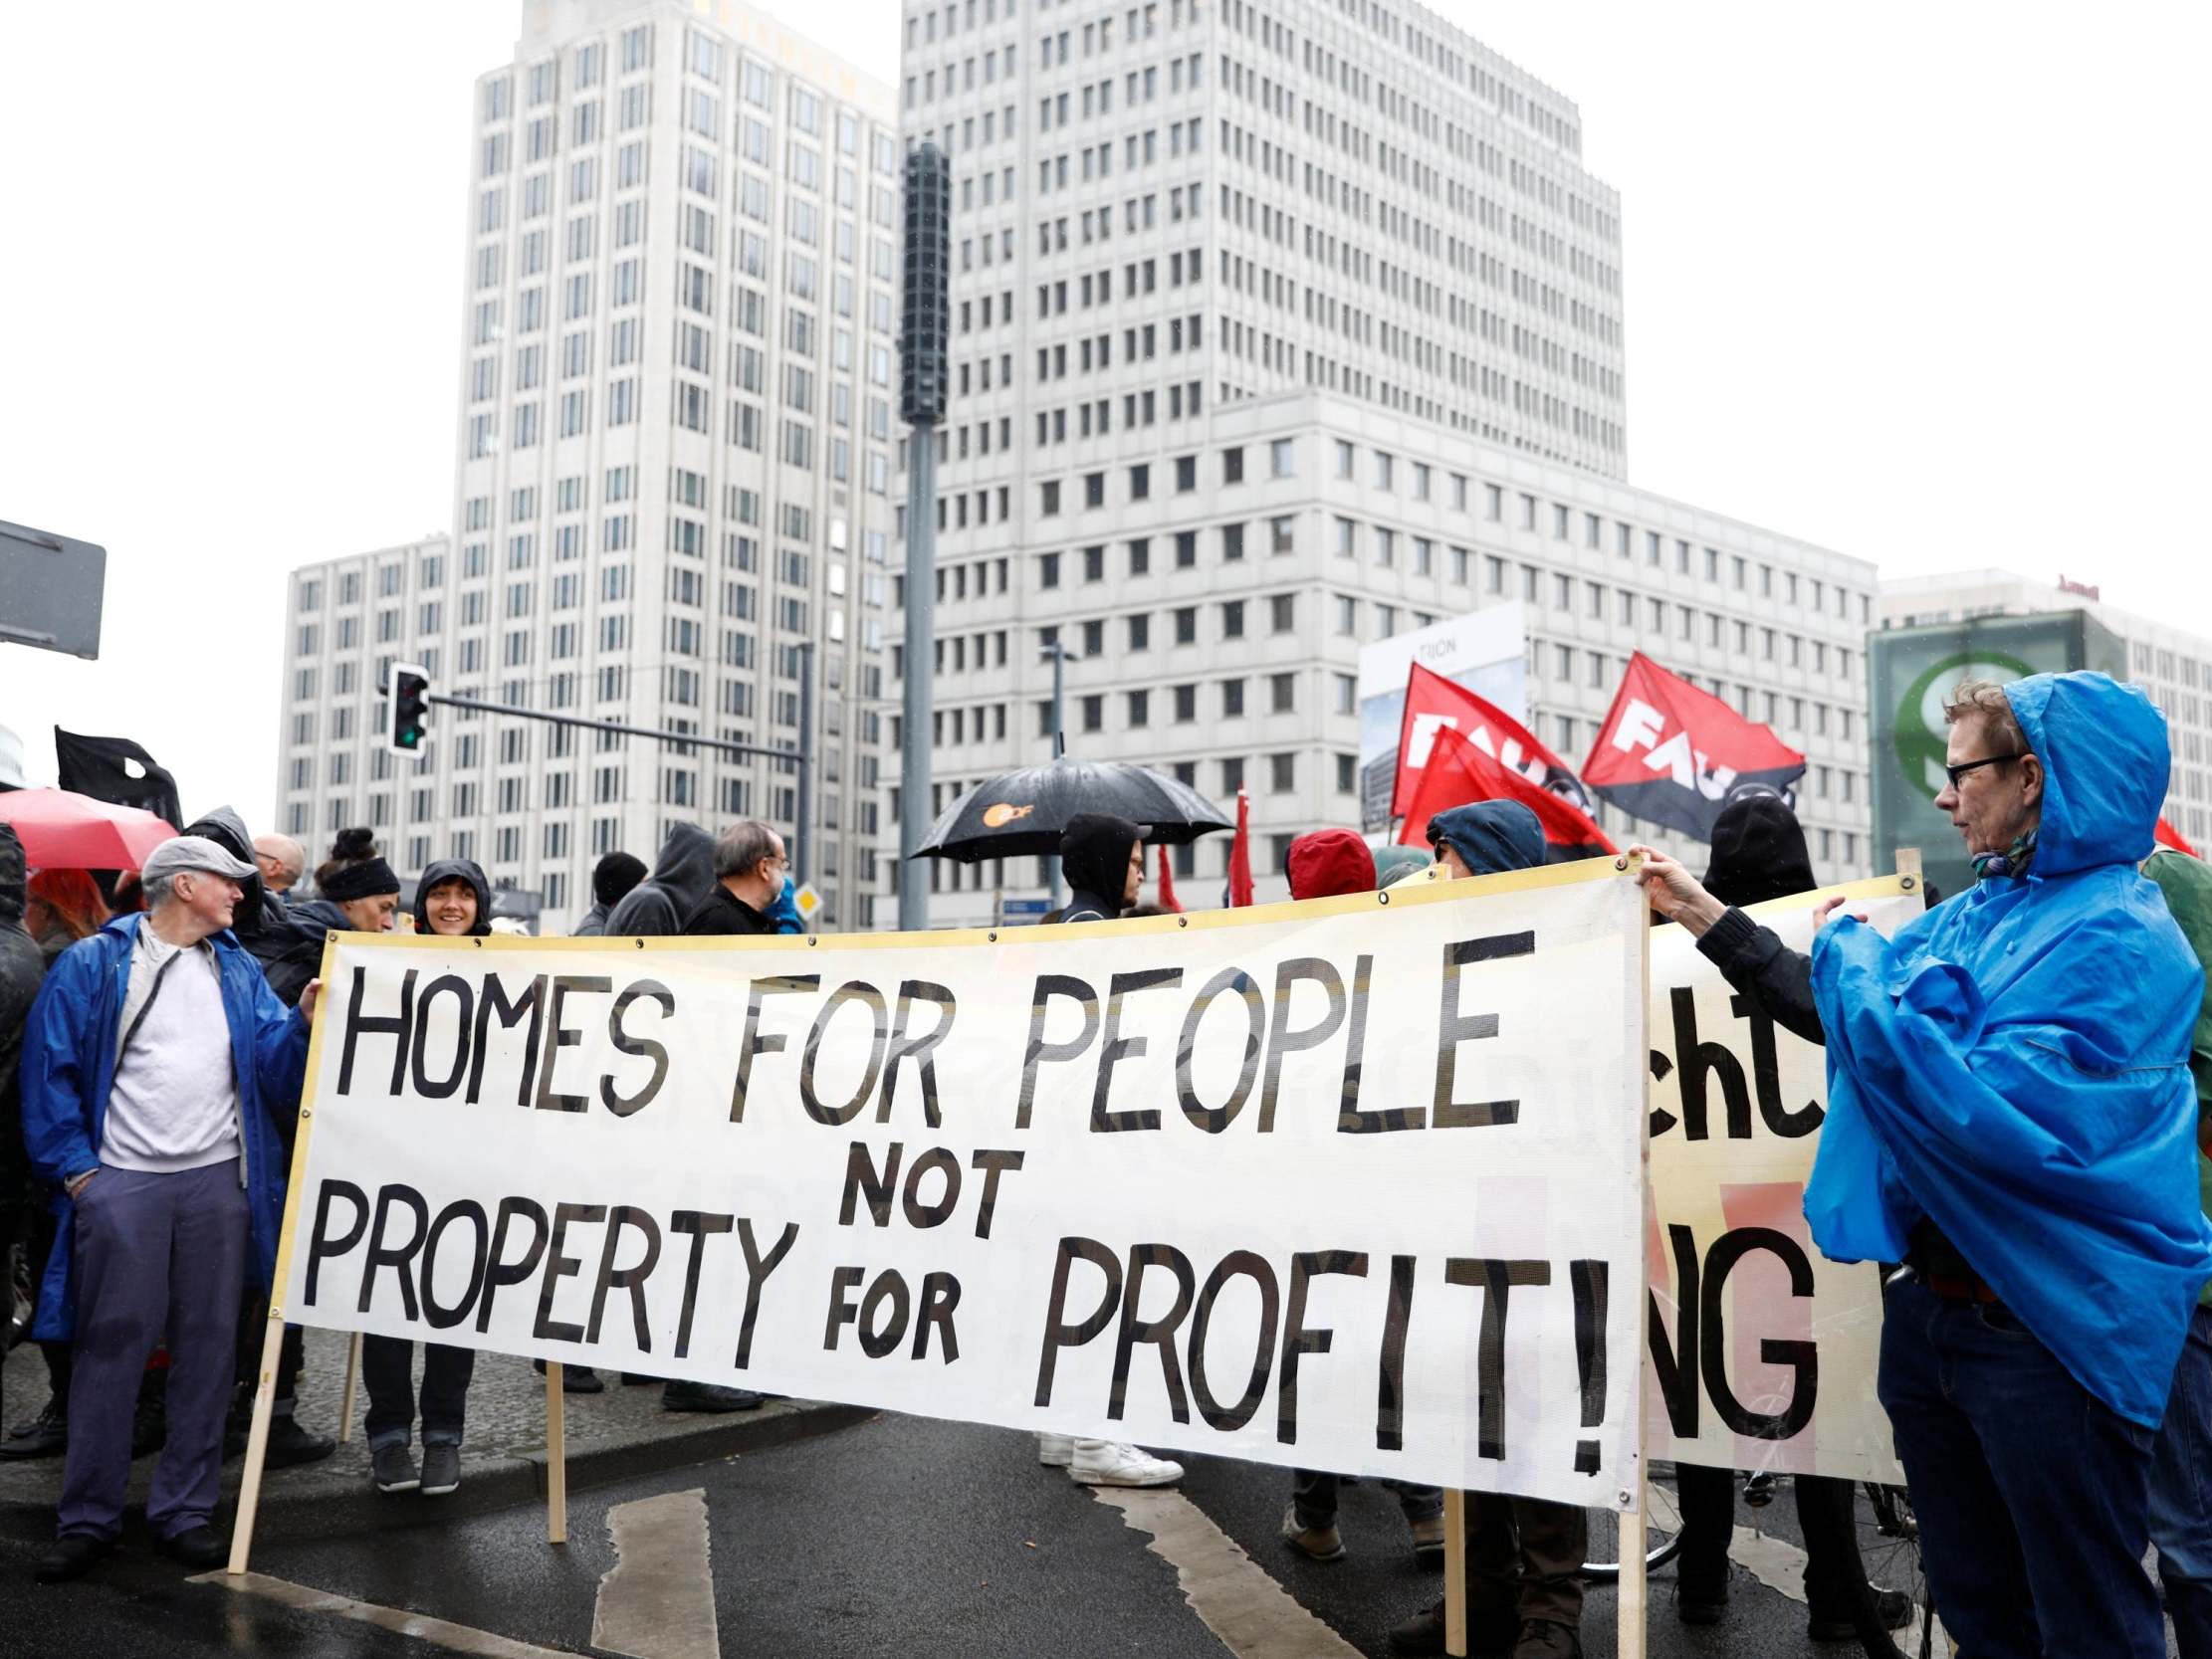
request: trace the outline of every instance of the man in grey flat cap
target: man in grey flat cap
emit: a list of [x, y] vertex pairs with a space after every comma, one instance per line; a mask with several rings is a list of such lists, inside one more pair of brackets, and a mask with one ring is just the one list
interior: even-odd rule
[[295, 1012], [270, 991], [260, 967], [228, 929], [253, 867], [205, 837], [180, 836], [155, 848], [140, 872], [147, 911], [118, 916], [56, 959], [32, 1008], [19, 1078], [27, 1152], [40, 1175], [67, 1193], [68, 1213], [41, 1292], [38, 1333], [76, 1343], [70, 1404], [71, 1430], [56, 1544], [36, 1568], [45, 1583], [81, 1576], [114, 1546], [128, 1479], [133, 1403], [145, 1358], [164, 1334], [170, 1347], [166, 1441], [147, 1499], [147, 1519], [164, 1552], [197, 1571], [221, 1565], [227, 1550], [213, 1527], [241, 1293], [248, 1271], [270, 1281], [287, 1177], [268, 1105], [298, 1099], [320, 983], [309, 984]]

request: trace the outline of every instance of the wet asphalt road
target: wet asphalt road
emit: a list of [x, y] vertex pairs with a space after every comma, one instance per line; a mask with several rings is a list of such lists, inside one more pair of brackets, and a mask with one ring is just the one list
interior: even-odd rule
[[[907, 1656], [1221, 1659], [1235, 1653], [1187, 1602], [1175, 1569], [1117, 1510], [1037, 1465], [1026, 1434], [889, 1415], [819, 1440], [571, 1496], [569, 1546], [545, 1545], [543, 1512], [532, 1508], [325, 1543], [260, 1540], [254, 1569], [286, 1583], [445, 1619], [466, 1630], [560, 1653], [589, 1654], [601, 1576], [616, 1563], [605, 1521], [609, 1508], [655, 1494], [704, 1489], [720, 1653], [813, 1659]], [[189, 1659], [218, 1655], [271, 1659], [430, 1659], [467, 1651], [521, 1657], [528, 1648], [411, 1636], [191, 1581], [134, 1536], [124, 1552], [78, 1585], [43, 1587], [29, 1581], [35, 1547], [0, 1542], [0, 1655], [5, 1658]], [[1374, 1484], [1347, 1487], [1341, 1523], [1350, 1557], [1326, 1566], [1293, 1557], [1276, 1536], [1288, 1482], [1287, 1472], [1197, 1458], [1184, 1485], [1224, 1559], [1240, 1549], [1341, 1640], [1340, 1656], [1387, 1654], [1386, 1628], [1440, 1595], [1440, 1574], [1414, 1565], [1394, 1499]], [[1649, 1652], [1657, 1659], [1851, 1659], [1857, 1648], [1808, 1643], [1802, 1603], [1738, 1570], [1729, 1622], [1715, 1629], [1686, 1629], [1673, 1617], [1671, 1572], [1655, 1577]], [[1614, 1655], [1612, 1591], [1594, 1590], [1585, 1620], [1585, 1653]], [[1794, 1544], [1794, 1518], [1788, 1498], [1738, 1520]]]

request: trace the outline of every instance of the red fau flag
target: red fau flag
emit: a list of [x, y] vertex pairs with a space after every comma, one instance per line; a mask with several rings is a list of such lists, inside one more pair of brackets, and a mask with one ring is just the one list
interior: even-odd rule
[[2154, 832], [2154, 840], [2156, 844], [2182, 853], [2192, 857], [2202, 857], [2168, 821], [2161, 816], [2157, 821]]
[[1707, 841], [1724, 803], [1747, 792], [1784, 794], [1805, 773], [1806, 757], [1782, 743], [1769, 727], [1745, 721], [1723, 702], [1663, 669], [1639, 652], [1633, 657], [1583, 769], [1584, 782], [1599, 796], [1636, 816]]
[[1572, 768], [1512, 718], [1472, 692], [1417, 663], [1412, 666], [1405, 700], [1397, 774], [1391, 810], [1393, 817], [1406, 815], [1411, 809], [1438, 730], [1456, 730], [1481, 751], [1539, 788], [1563, 795], [1586, 813], [1592, 802]]
[[1547, 845], [1547, 862], [1560, 863], [1618, 851], [1592, 818], [1560, 794], [1537, 785], [1488, 754], [1453, 727], [1438, 727], [1429, 758], [1400, 835], [1400, 845], [1426, 845], [1430, 820], [1437, 814], [1470, 802], [1495, 799], [1517, 801], [1533, 810], [1543, 829]]

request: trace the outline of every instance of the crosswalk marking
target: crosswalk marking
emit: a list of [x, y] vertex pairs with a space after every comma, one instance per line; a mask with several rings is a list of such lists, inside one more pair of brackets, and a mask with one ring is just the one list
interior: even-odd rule
[[366, 1602], [258, 1573], [231, 1574], [220, 1569], [193, 1577], [190, 1582], [216, 1585], [237, 1593], [251, 1595], [299, 1610], [345, 1618], [425, 1641], [470, 1659], [577, 1659], [570, 1650], [558, 1650], [519, 1641], [417, 1612]]
[[606, 1525], [617, 1555], [617, 1564], [602, 1576], [596, 1599], [591, 1645], [633, 1659], [719, 1659], [720, 1645], [713, 1585], [705, 1490], [696, 1488], [620, 1504], [607, 1510]]
[[1174, 1490], [1091, 1488], [1094, 1498], [1121, 1511], [1127, 1527], [1153, 1536], [1148, 1548], [1176, 1567], [1185, 1597], [1199, 1617], [1234, 1655], [1282, 1659], [1361, 1659], [1360, 1652], [1304, 1607], [1186, 1497]]
[[[1729, 1555], [1759, 1582], [1800, 1603], [1806, 1600], [1803, 1584], [1807, 1555], [1803, 1549], [1745, 1526], [1735, 1526]], [[1951, 1659], [1952, 1650], [1938, 1618], [1935, 1624], [1930, 1652], [1934, 1659]], [[1916, 1610], [1914, 1621], [1897, 1635], [1898, 1645], [1915, 1654], [1918, 1650], [1920, 1616]]]

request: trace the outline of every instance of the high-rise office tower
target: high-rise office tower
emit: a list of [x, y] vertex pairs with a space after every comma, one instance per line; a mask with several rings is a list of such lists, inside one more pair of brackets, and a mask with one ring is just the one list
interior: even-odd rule
[[[953, 169], [952, 385], [938, 468], [936, 795], [1049, 753], [1047, 643], [1069, 647], [1066, 734], [1071, 752], [1169, 767], [1228, 807], [1239, 784], [1250, 791], [1263, 893], [1281, 894], [1279, 850], [1300, 829], [1359, 821], [1355, 680], [1360, 645], [1442, 617], [1517, 600], [1525, 607], [1529, 712], [1538, 735], [1578, 762], [1630, 653], [1641, 647], [1808, 751], [1803, 809], [1823, 875], [1862, 871], [1866, 841], [1863, 638], [1875, 583], [1872, 565], [1627, 487], [1619, 201], [1582, 167], [1576, 105], [1423, 7], [1370, 0], [909, 0], [902, 15], [901, 127], [945, 148]], [[1033, 891], [1038, 873], [1024, 862], [936, 871], [938, 923], [982, 920], [996, 888]], [[1227, 851], [1218, 839], [1179, 855], [1212, 904]]]
[[[540, 895], [549, 927], [562, 929], [590, 904], [587, 875], [598, 854], [622, 846], [650, 861], [670, 822], [765, 817], [789, 837], [839, 927], [873, 925], [883, 757], [899, 183], [894, 93], [739, 0], [527, 0], [515, 60], [478, 79], [468, 170], [453, 534], [299, 570], [290, 595], [279, 820], [309, 844], [344, 823], [375, 825], [404, 869], [453, 852], [479, 859], [498, 885]], [[811, 714], [812, 822], [799, 825], [799, 787], [789, 763], [435, 709], [421, 760], [383, 753], [375, 684], [392, 661], [424, 663], [439, 692], [794, 751]]]

